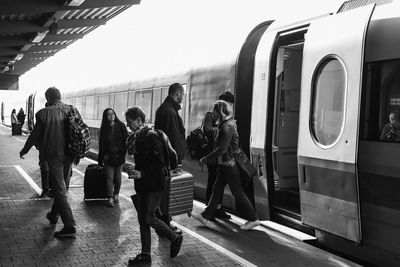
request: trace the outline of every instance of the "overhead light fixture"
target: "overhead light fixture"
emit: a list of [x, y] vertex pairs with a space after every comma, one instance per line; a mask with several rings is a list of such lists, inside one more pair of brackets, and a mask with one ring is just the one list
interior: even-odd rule
[[43, 40], [46, 36], [48, 32], [49, 31], [44, 31], [46, 32], [38, 32], [37, 34], [32, 40], [33, 43], [38, 43]]
[[68, 0], [67, 3], [68, 6], [79, 6], [86, 0]]

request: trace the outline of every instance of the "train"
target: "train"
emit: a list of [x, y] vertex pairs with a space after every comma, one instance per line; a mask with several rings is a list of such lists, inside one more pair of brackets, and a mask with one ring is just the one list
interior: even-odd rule
[[[234, 91], [235, 99], [234, 111], [242, 148], [247, 153], [258, 172], [246, 192], [251, 198], [260, 219], [275, 221], [315, 236], [318, 244], [379, 266], [400, 266], [400, 165], [400, 143], [381, 139], [381, 131], [386, 124], [390, 113], [400, 111], [400, 36], [397, 31], [400, 27], [399, 2], [388, 0], [353, 0], [344, 2], [337, 11], [289, 24], [273, 20], [263, 22], [251, 31], [241, 48], [236, 59], [230, 63], [204, 68], [194, 68], [186, 73], [63, 94], [64, 102], [77, 105], [96, 140], [103, 108], [113, 107], [121, 119], [128, 106], [141, 105], [148, 115], [147, 122], [153, 124], [155, 111], [166, 96], [168, 86], [174, 82], [181, 82], [185, 87], [186, 93], [181, 112], [187, 134], [200, 125], [205, 112], [209, 110], [219, 93], [226, 90]], [[195, 197], [204, 200], [207, 177], [206, 170], [202, 171], [196, 161], [186, 157], [182, 167], [195, 175]], [[228, 209], [236, 209], [234, 199], [227, 188], [222, 205]], [[31, 95], [27, 102], [27, 109], [32, 104], [32, 111], [45, 104], [36, 104], [36, 96]]]

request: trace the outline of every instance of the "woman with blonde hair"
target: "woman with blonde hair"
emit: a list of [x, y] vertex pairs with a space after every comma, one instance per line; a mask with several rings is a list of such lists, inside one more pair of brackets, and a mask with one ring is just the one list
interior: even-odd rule
[[244, 192], [241, 183], [240, 172], [234, 157], [234, 153], [239, 150], [239, 136], [237, 130], [236, 123], [233, 117], [232, 107], [226, 102], [222, 100], [218, 100], [214, 105], [213, 110], [213, 116], [217, 121], [218, 127], [218, 131], [213, 151], [199, 160], [201, 164], [206, 164], [211, 161], [216, 160], [218, 165], [217, 170], [217, 177], [213, 187], [213, 190], [211, 198], [205, 210], [201, 213], [192, 213], [193, 218], [199, 221], [205, 225], [210, 221], [215, 221], [215, 217], [218, 204], [222, 198], [226, 184], [228, 184], [232, 193], [241, 207], [243, 207], [244, 216], [248, 221], [239, 228], [243, 230], [249, 230], [259, 225], [260, 223], [253, 207], [250, 201]]

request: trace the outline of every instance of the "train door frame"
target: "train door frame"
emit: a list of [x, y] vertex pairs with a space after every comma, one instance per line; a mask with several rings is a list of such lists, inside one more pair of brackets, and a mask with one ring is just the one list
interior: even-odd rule
[[[330, 16], [311, 22], [304, 45], [302, 80], [298, 152], [302, 223], [324, 232], [328, 232], [360, 244], [362, 239], [357, 163], [359, 116], [361, 100], [362, 78], [366, 35], [370, 19], [376, 5], [374, 4]], [[332, 79], [339, 82], [332, 83]]]
[[[297, 206], [297, 213], [292, 210], [283, 208], [285, 206], [291, 205], [289, 198], [283, 199], [279, 196], [281, 192], [276, 191], [276, 178], [283, 182], [284, 175], [279, 175], [278, 170], [279, 161], [284, 159], [285, 154], [289, 155], [288, 151], [280, 153], [279, 139], [281, 138], [278, 128], [283, 128], [277, 125], [281, 123], [280, 113], [281, 105], [287, 105], [281, 102], [281, 94], [286, 92], [279, 86], [278, 76], [284, 75], [288, 71], [284, 68], [283, 55], [279, 58], [281, 66], [278, 66], [278, 58], [283, 49], [291, 45], [302, 45], [309, 24], [305, 24], [285, 29], [276, 33], [275, 41], [272, 47], [269, 69], [268, 96], [265, 143], [265, 155], [266, 173], [268, 188], [268, 195], [269, 209], [271, 220], [278, 222], [310, 234], [314, 234], [313, 230], [308, 227], [302, 225], [301, 221], [300, 200], [298, 193], [294, 205]], [[295, 177], [297, 177], [297, 150], [294, 155], [292, 150], [291, 153], [292, 167]], [[297, 148], [298, 132], [291, 138], [291, 142]], [[300, 121], [297, 117], [297, 125], [290, 125], [288, 128], [296, 130]], [[302, 66], [301, 62], [294, 67], [301, 73]], [[295, 104], [300, 105], [300, 98], [297, 99]], [[298, 80], [297, 86], [301, 92], [300, 83]], [[295, 185], [299, 186], [298, 178]], [[283, 70], [277, 76], [279, 69]], [[296, 124], [296, 120], [291, 122]], [[300, 52], [302, 56], [302, 47]], [[288, 80], [290, 77], [286, 77]]]

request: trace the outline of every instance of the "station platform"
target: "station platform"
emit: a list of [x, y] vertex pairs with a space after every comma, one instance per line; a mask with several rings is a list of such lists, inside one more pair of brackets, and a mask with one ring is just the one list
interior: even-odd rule
[[[79, 165], [73, 167], [73, 174], [69, 191], [70, 201], [77, 224], [77, 237], [70, 239], [57, 239], [53, 237], [53, 232], [63, 227], [60, 219], [56, 227], [50, 225], [45, 216], [50, 209], [52, 202], [50, 198], [40, 198], [41, 186], [40, 172], [38, 164], [38, 151], [33, 147], [23, 160], [19, 158], [19, 152], [27, 139], [26, 135], [12, 136], [9, 128], [0, 125], [0, 266], [127, 266], [128, 259], [140, 252], [141, 247], [137, 215], [129, 196], [135, 193], [133, 182], [123, 175], [119, 203], [112, 208], [105, 206], [105, 201], [83, 201], [83, 177], [86, 166], [95, 162], [87, 158], [83, 159]], [[219, 220], [206, 226], [185, 215], [173, 217], [172, 223], [183, 231], [183, 243], [179, 255], [171, 260], [169, 256], [170, 243], [167, 239], [160, 237], [152, 230], [152, 263], [143, 266], [340, 266], [360, 266], [358, 264], [310, 245], [302, 241], [308, 238], [306, 235], [290, 233], [291, 229], [278, 230], [268, 221], [250, 231], [243, 231], [238, 228], [244, 220], [235, 216], [228, 220]], [[194, 211], [202, 211], [204, 204], [194, 201]]]

